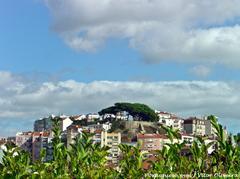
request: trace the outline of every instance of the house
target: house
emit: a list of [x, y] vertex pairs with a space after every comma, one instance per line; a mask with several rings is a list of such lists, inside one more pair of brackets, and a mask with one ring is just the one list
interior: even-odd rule
[[191, 146], [192, 144], [195, 139], [196, 138], [192, 135], [185, 133], [181, 133], [181, 142], [185, 142], [186, 146]]
[[75, 121], [82, 120], [86, 118], [86, 115], [76, 115], [74, 116], [70, 116], [71, 120]]
[[117, 112], [116, 115], [116, 119], [119, 120], [128, 120], [130, 115], [129, 114], [129, 113], [125, 111], [120, 111], [122, 112]]
[[67, 127], [71, 125], [73, 122], [70, 118], [69, 116], [61, 115], [60, 118], [61, 119], [60, 122], [60, 127], [61, 131], [63, 131], [67, 130]]
[[111, 129], [112, 123], [106, 122], [107, 123], [100, 124], [100, 123], [88, 125], [87, 126], [83, 126], [83, 128], [87, 130], [94, 131], [98, 129], [101, 130], [107, 131]]
[[173, 114], [166, 112], [159, 111], [155, 111], [155, 112], [158, 116], [159, 119], [159, 123], [169, 127], [171, 127], [176, 130], [178, 129], [179, 131], [183, 131], [183, 126], [184, 120], [181, 118]]
[[116, 117], [116, 115], [112, 114], [104, 114], [102, 117], [103, 120], [108, 119], [115, 119]]
[[86, 115], [87, 122], [94, 122], [96, 120], [100, 119], [100, 115], [95, 113], [91, 113]]

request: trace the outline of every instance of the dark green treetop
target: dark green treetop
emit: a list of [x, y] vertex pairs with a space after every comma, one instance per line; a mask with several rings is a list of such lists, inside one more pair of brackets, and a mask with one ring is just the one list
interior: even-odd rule
[[158, 120], [158, 116], [156, 114], [153, 109], [152, 109], [148, 106], [144, 104], [138, 103], [131, 103], [123, 102], [121, 103], [115, 103], [114, 106], [109, 107], [101, 110], [100, 112], [99, 110], [99, 115], [103, 115], [108, 113], [113, 114], [117, 114], [118, 112], [125, 111], [129, 113], [129, 115], [132, 115], [135, 120], [146, 121], [156, 121]]

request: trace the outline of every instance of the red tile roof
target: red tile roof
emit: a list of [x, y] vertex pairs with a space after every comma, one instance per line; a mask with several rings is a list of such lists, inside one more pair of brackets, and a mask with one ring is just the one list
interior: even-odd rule
[[160, 134], [137, 134], [137, 138], [139, 139], [143, 139], [156, 138], [168, 138], [164, 135]]
[[34, 132], [33, 131], [32, 136], [42, 136], [47, 137], [51, 134], [48, 132]]

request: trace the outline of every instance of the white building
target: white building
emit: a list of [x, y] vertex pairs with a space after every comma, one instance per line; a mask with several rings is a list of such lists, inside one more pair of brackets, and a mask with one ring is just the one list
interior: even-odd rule
[[67, 127], [71, 125], [73, 122], [70, 118], [71, 117], [63, 115], [59, 117], [61, 118], [60, 122], [60, 127], [62, 131], [68, 130], [67, 129]]
[[[186, 142], [186, 146], [191, 146], [196, 139], [197, 141], [196, 137], [192, 136], [194, 135], [185, 134], [181, 134], [181, 142], [185, 142], [184, 141]], [[212, 138], [208, 138], [204, 139], [205, 146], [206, 145], [210, 143], [212, 143], [212, 144], [208, 149], [208, 154], [211, 154], [216, 148], [216, 140]], [[199, 147], [201, 147], [200, 145], [199, 143]]]
[[69, 117], [74, 121], [76, 121], [86, 119], [86, 115], [82, 115], [84, 114], [81, 115], [77, 115]]
[[111, 129], [112, 123], [106, 122], [108, 123], [100, 124], [100, 123], [88, 125], [89, 126], [83, 126], [83, 130], [84, 129], [92, 131], [99, 130], [107, 131]]
[[196, 138], [192, 135], [187, 134], [183, 133], [182, 135], [181, 133], [181, 142], [185, 142], [186, 144], [186, 146], [191, 146], [193, 142], [195, 139]]
[[104, 119], [115, 119], [117, 117], [113, 114], [105, 114], [101, 117]]
[[154, 112], [158, 115], [159, 119], [159, 123], [160, 123], [169, 127], [173, 127], [173, 129], [178, 129], [179, 131], [183, 131], [183, 126], [184, 120], [179, 117], [176, 116], [176, 115], [166, 112], [156, 111]]
[[95, 113], [89, 113], [91, 114], [87, 114], [86, 117], [86, 118], [88, 122], [92, 122], [98, 119], [100, 119], [100, 115]]
[[130, 115], [129, 114], [129, 113], [125, 111], [120, 111], [122, 112], [118, 112], [116, 115], [116, 119], [119, 120], [128, 120]]

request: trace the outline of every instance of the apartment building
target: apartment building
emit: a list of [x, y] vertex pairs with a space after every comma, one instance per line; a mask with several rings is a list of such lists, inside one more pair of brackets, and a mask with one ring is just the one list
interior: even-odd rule
[[189, 134], [200, 136], [203, 136], [207, 134], [206, 131], [207, 128], [209, 128], [209, 121], [204, 119], [200, 119], [196, 117], [191, 117], [189, 118], [184, 120], [184, 131]]
[[137, 142], [140, 143], [141, 147], [141, 150], [150, 152], [151, 151], [159, 150], [162, 149], [163, 145], [163, 141], [164, 137], [165, 139], [167, 138], [163, 135], [157, 134], [137, 134]]
[[101, 143], [101, 135], [102, 129], [94, 128], [86, 128], [79, 125], [70, 125], [67, 129], [67, 135], [66, 133], [67, 139], [67, 147], [69, 147], [71, 146], [69, 145], [74, 143], [74, 138], [78, 137], [77, 136], [77, 135], [81, 135], [83, 131], [84, 132], [92, 134], [92, 137], [93, 143]]
[[99, 129], [95, 129], [93, 128], [92, 130], [86, 129], [79, 125], [72, 125], [67, 128], [67, 147], [70, 147], [70, 144], [74, 144], [74, 139], [77, 135], [81, 135], [83, 131], [92, 134], [92, 137], [93, 143], [100, 143], [102, 147], [105, 146], [106, 146], [110, 147], [109, 152], [110, 153], [108, 157], [107, 156], [108, 161], [112, 162], [113, 164], [117, 164], [119, 155], [120, 154], [120, 150], [118, 147], [118, 146], [121, 142], [121, 133], [108, 133], [107, 131]]
[[[206, 135], [210, 137], [216, 137], [216, 131], [212, 124], [211, 125], [211, 121], [207, 118], [209, 117], [205, 116], [202, 118], [207, 121], [205, 122], [206, 126]], [[223, 128], [224, 132], [224, 136], [225, 134], [227, 137], [227, 132], [226, 127]]]
[[162, 150], [163, 146], [168, 146], [165, 144], [177, 143], [181, 143], [185, 141], [186, 142], [186, 146], [191, 146], [195, 138], [194, 137], [194, 136], [184, 133], [181, 133], [180, 138], [178, 139], [175, 138], [171, 141], [166, 135], [160, 134], [137, 134], [137, 140], [141, 145], [141, 150], [151, 152], [149, 151]]
[[12, 136], [10, 137], [6, 137], [6, 138], [4, 137], [0, 137], [0, 145], [3, 144], [7, 143], [11, 143], [15, 144], [16, 140], [16, 136]]
[[18, 132], [16, 135], [16, 146], [17, 146], [30, 153], [32, 153], [32, 132], [28, 131], [30, 132]]
[[40, 157], [40, 153], [42, 149], [46, 150], [46, 154], [45, 161], [48, 161], [52, 159], [52, 148], [51, 144], [52, 136], [50, 132], [20, 132], [16, 134], [16, 146], [20, 147], [22, 149], [30, 153], [31, 156], [33, 161], [38, 160]]
[[106, 146], [110, 147], [109, 152], [109, 156], [107, 157], [108, 161], [114, 164], [116, 164], [118, 163], [118, 159], [120, 152], [120, 148], [119, 150], [118, 146], [121, 142], [121, 133], [108, 133], [107, 131], [99, 129], [89, 130], [84, 129], [82, 126], [78, 125], [72, 125], [67, 128], [67, 147], [70, 147], [70, 144], [74, 144], [74, 139], [77, 135], [81, 135], [83, 131], [92, 134], [92, 137], [93, 143], [100, 143], [101, 145], [101, 147]]
[[43, 118], [35, 121], [34, 124], [34, 131], [37, 132], [47, 131], [51, 131], [52, 127], [53, 127], [53, 123], [52, 119], [55, 117], [59, 117], [60, 121], [60, 128], [63, 132], [64, 131], [66, 130], [68, 126], [70, 126], [73, 122], [70, 118], [69, 116], [65, 116], [65, 115], [58, 116], [50, 115], [49, 117]]
[[76, 136], [81, 134], [83, 129], [82, 128], [80, 125], [69, 125], [71, 126], [67, 127], [67, 147], [69, 147], [71, 146], [69, 145], [74, 143], [74, 139]]
[[41, 158], [40, 157], [41, 150], [45, 150], [46, 151], [46, 155], [44, 161], [48, 161], [52, 160], [53, 156], [53, 150], [51, 142], [52, 138], [50, 132], [33, 132], [32, 135], [32, 160], [35, 161]]
[[121, 133], [109, 133], [106, 131], [102, 131], [101, 134], [101, 147], [106, 146], [110, 147], [109, 152], [109, 154], [107, 158], [109, 162], [114, 163], [112, 164], [117, 164], [118, 162], [119, 157], [120, 153], [120, 150], [118, 146], [121, 142]]
[[34, 124], [34, 131], [37, 132], [46, 131], [50, 131], [52, 128], [53, 123], [52, 122], [52, 116], [48, 116], [50, 117], [43, 118], [35, 121]]

